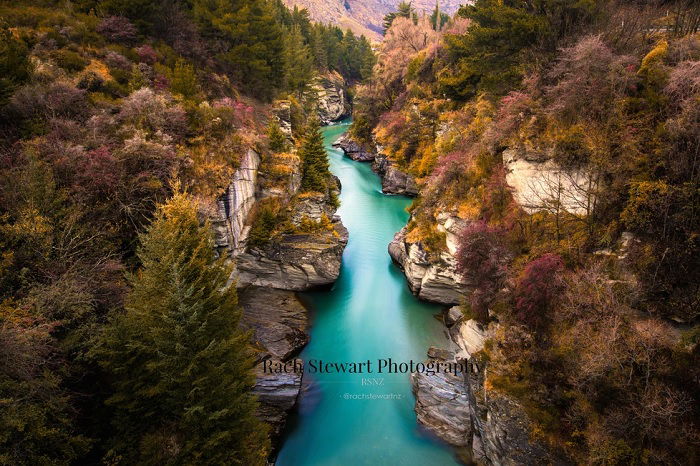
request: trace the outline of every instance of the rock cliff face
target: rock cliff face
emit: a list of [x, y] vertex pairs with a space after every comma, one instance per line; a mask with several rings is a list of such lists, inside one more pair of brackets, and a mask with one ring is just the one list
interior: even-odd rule
[[306, 311], [296, 298], [293, 292], [250, 287], [239, 292], [239, 298], [243, 311], [241, 322], [243, 328], [252, 330], [255, 347], [259, 350], [256, 368], [256, 383], [254, 391], [260, 402], [258, 415], [272, 426], [273, 439], [278, 437], [284, 426], [287, 413], [295, 405], [302, 382], [303, 372], [278, 373], [263, 370], [263, 361], [294, 363], [294, 358], [308, 341], [308, 322]]
[[407, 228], [403, 227], [394, 237], [388, 248], [389, 253], [393, 260], [403, 271], [406, 276], [410, 289], [415, 295], [424, 300], [447, 305], [452, 305], [460, 303], [465, 294], [461, 278], [457, 272], [455, 259], [451, 250], [442, 252], [438, 257], [432, 257], [426, 251], [421, 241], [411, 242], [407, 240]]
[[447, 311], [446, 322], [454, 322], [449, 330], [453, 347], [449, 350], [437, 351], [431, 348], [428, 361], [442, 360], [463, 363], [466, 370], [462, 377], [456, 377], [449, 373], [429, 376], [415, 373], [410, 376], [416, 400], [416, 410], [418, 421], [427, 429], [451, 445], [466, 448], [471, 460], [480, 464], [505, 465], [512, 466], [519, 465], [564, 464], [540, 443], [531, 439], [529, 432], [530, 422], [522, 407], [515, 401], [501, 393], [489, 388], [486, 382], [488, 367], [484, 359], [478, 356], [488, 338], [492, 337], [495, 331], [495, 323], [486, 328], [475, 321], [456, 318], [454, 308]]
[[595, 206], [598, 183], [594, 176], [583, 169], [571, 169], [565, 170], [558, 166], [552, 159], [545, 156], [523, 154], [513, 148], [503, 151], [503, 162], [507, 170], [506, 179], [507, 184], [512, 188], [513, 194], [518, 204], [529, 213], [560, 208], [576, 215], [589, 215]]
[[338, 121], [349, 116], [351, 112], [351, 107], [346, 92], [346, 86], [342, 76], [334, 72], [319, 78], [313, 87], [318, 96], [318, 114], [319, 118], [323, 124], [329, 124], [333, 122]]
[[243, 252], [250, 227], [245, 224], [248, 216], [255, 203], [258, 175], [261, 159], [255, 151], [249, 149], [242, 158], [241, 162], [224, 194], [217, 200], [217, 215], [211, 219], [216, 246], [220, 253], [226, 253], [234, 257]]
[[412, 176], [396, 168], [394, 165], [379, 149], [372, 165], [373, 170], [379, 174], [382, 180], [382, 191], [387, 194], [392, 194], [403, 195], [411, 197], [417, 196], [419, 192], [418, 185]]
[[332, 231], [322, 234], [297, 234], [285, 235], [279, 240], [260, 248], [254, 248], [238, 257], [239, 286], [251, 285], [298, 291], [303, 291], [332, 284], [337, 279], [340, 269], [342, 254], [348, 239], [347, 231], [337, 217]]
[[[418, 422], [431, 432], [449, 444], [458, 447], [467, 447], [472, 434], [469, 404], [468, 398], [469, 394], [462, 376], [449, 372], [440, 372], [435, 374], [421, 373], [412, 373], [410, 377], [413, 392], [416, 397], [416, 410]], [[426, 363], [438, 361], [445, 362], [451, 362], [455, 359], [453, 353], [442, 351], [435, 355], [440, 357], [430, 358]]]

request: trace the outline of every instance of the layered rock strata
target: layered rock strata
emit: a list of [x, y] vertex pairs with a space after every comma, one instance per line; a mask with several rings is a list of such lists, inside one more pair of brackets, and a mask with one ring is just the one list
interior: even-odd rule
[[306, 311], [292, 291], [274, 290], [256, 287], [249, 287], [240, 291], [239, 299], [243, 312], [240, 326], [253, 332], [253, 342], [258, 354], [256, 368], [256, 383], [254, 391], [260, 402], [258, 416], [272, 426], [273, 438], [277, 438], [283, 429], [288, 411], [294, 407], [301, 387], [303, 372], [276, 373], [264, 370], [266, 361], [272, 364], [287, 362], [293, 364], [296, 356], [308, 342], [308, 321]]
[[530, 435], [530, 421], [522, 406], [516, 400], [486, 385], [488, 366], [486, 359], [479, 356], [487, 340], [493, 336], [496, 330], [495, 323], [486, 327], [473, 320], [465, 320], [456, 315], [459, 308], [452, 308], [446, 311], [445, 319], [446, 323], [452, 322], [448, 330], [452, 344], [449, 350], [430, 349], [426, 363], [440, 361], [462, 363], [467, 371], [458, 378], [450, 372], [432, 375], [411, 373], [411, 381], [416, 400], [417, 421], [429, 431], [454, 447], [466, 449], [469, 463], [515, 466], [520, 465], [566, 464]]

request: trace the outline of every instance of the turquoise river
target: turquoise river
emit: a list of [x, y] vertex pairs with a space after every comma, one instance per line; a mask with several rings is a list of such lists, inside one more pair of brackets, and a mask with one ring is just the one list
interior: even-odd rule
[[[391, 358], [395, 362], [424, 361], [429, 345], [445, 343], [446, 339], [440, 323], [435, 317], [441, 307], [418, 301], [410, 292], [401, 271], [391, 263], [387, 247], [393, 236], [408, 220], [407, 208], [412, 201], [404, 197], [382, 195], [379, 177], [371, 171], [370, 165], [351, 161], [330, 145], [348, 128], [346, 123], [323, 128], [331, 170], [342, 182], [340, 215], [351, 236], [344, 254], [340, 277], [331, 290], [304, 294], [300, 297], [311, 311], [311, 340], [300, 356], [306, 361], [357, 362], [372, 360], [376, 372], [376, 360]], [[457, 465], [450, 449], [429, 436], [417, 424], [408, 374], [305, 374], [305, 382], [297, 414], [291, 418], [276, 464], [280, 466], [413, 465]], [[362, 386], [362, 377], [383, 378], [382, 386]], [[357, 396], [369, 396], [373, 394], [384, 397], [379, 399], [351, 399]]]

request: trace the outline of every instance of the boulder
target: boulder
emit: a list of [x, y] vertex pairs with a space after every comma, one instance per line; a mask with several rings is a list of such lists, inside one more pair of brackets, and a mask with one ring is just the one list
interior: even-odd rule
[[445, 324], [449, 327], [451, 327], [463, 319], [463, 314], [461, 308], [458, 306], [451, 306], [445, 313], [444, 318]]

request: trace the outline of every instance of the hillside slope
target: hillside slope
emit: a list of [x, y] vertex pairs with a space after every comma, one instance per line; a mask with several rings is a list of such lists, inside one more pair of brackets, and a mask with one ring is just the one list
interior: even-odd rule
[[[380, 39], [382, 31], [382, 24], [384, 16], [388, 13], [395, 10], [399, 1], [389, 0], [330, 0], [326, 1], [316, 0], [283, 0], [288, 7], [297, 6], [308, 10], [312, 20], [324, 23], [332, 23], [351, 30], [357, 34], [363, 34], [372, 39]], [[431, 13], [435, 7], [435, 2], [431, 0], [416, 0], [411, 3], [418, 13], [422, 12]], [[452, 16], [463, 2], [458, 0], [443, 0], [440, 4], [440, 9]]]

